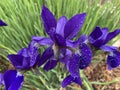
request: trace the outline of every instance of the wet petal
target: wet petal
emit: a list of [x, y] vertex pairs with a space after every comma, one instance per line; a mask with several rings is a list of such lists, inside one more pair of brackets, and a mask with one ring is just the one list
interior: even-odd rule
[[92, 57], [92, 52], [90, 48], [89, 49], [89, 45], [88, 47], [85, 43], [82, 43], [79, 48], [80, 50], [80, 54], [81, 54], [80, 58], [79, 67], [80, 69], [84, 69], [91, 63]]
[[40, 45], [46, 45], [44, 46], [48, 45], [52, 45], [53, 43], [53, 41], [49, 38], [36, 36], [34, 36], [33, 35], [32, 40], [35, 41]]
[[60, 36], [64, 37], [64, 27], [67, 21], [67, 18], [65, 16], [61, 16], [63, 17], [59, 18], [56, 29], [56, 33], [62, 35]]
[[5, 72], [4, 76], [5, 90], [19, 90], [23, 81], [24, 77], [22, 75], [18, 76], [20, 75], [17, 75], [17, 71], [15, 70], [9, 70]]
[[41, 15], [44, 26], [46, 32], [49, 36], [49, 30], [52, 28], [56, 28], [56, 24], [57, 24], [55, 17], [52, 13], [53, 12], [49, 12], [51, 11], [46, 7], [44, 6], [42, 7], [42, 11]]
[[66, 86], [71, 84], [74, 80], [74, 78], [70, 75], [66, 77], [62, 82], [62, 87], [65, 88]]
[[79, 61], [80, 57], [77, 53], [77, 55], [74, 55], [73, 57], [69, 62], [67, 66], [70, 73], [72, 77], [79, 77]]
[[57, 60], [50, 60], [45, 64], [44, 68], [47, 72], [48, 71], [56, 67], [57, 63]]
[[29, 51], [28, 54], [30, 58], [30, 65], [31, 67], [35, 65], [37, 62], [37, 56], [39, 55], [38, 48], [35, 46], [30, 44], [28, 48]]
[[0, 26], [7, 26], [7, 24], [1, 20], [0, 21]]
[[100, 27], [96, 27], [92, 33], [90, 34], [89, 39], [90, 42], [94, 47], [98, 48], [103, 45], [104, 45], [104, 40], [105, 42], [106, 37], [108, 34], [108, 28], [103, 28], [101, 31]]
[[101, 46], [100, 49], [102, 49], [104, 51], [111, 52], [117, 50], [118, 48], [113, 46], [109, 46], [103, 45], [105, 46]]
[[43, 64], [49, 59], [52, 57], [53, 57], [54, 53], [53, 52], [52, 47], [50, 47], [46, 49], [43, 53], [40, 60], [38, 61], [38, 65], [39, 67]]
[[106, 38], [105, 43], [104, 41], [105, 44], [109, 42], [109, 41], [115, 37], [120, 33], [120, 28], [118, 31], [118, 29], [114, 31], [109, 33]]
[[86, 13], [82, 13], [84, 14], [78, 14], [74, 16], [69, 20], [68, 21], [65, 26], [64, 31], [64, 37], [68, 39], [74, 38], [78, 33], [80, 30], [83, 24], [86, 17]]

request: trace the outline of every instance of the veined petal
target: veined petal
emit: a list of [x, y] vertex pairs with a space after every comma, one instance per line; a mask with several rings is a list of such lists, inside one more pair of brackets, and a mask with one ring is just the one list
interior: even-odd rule
[[112, 52], [118, 49], [119, 48], [112, 46], [108, 46], [104, 45], [99, 48], [103, 50], [103, 51]]
[[30, 65], [31, 67], [35, 65], [37, 62], [37, 58], [39, 54], [38, 49], [38, 48], [30, 43], [29, 47], [28, 48], [29, 52], [28, 52], [30, 59]]
[[58, 23], [57, 21], [56, 33], [62, 35], [60, 36], [64, 37], [64, 27], [67, 21], [67, 18], [65, 16], [61, 16], [63, 17], [59, 18]]
[[92, 33], [90, 34], [89, 39], [90, 43], [95, 47], [98, 48], [103, 45], [104, 45], [104, 42], [108, 34], [108, 28], [103, 28], [101, 31], [100, 27], [96, 27]]
[[90, 48], [89, 49], [89, 45], [88, 47], [85, 43], [82, 43], [79, 47], [81, 56], [80, 56], [79, 60], [80, 59], [79, 63], [79, 67], [80, 69], [84, 69], [91, 63], [92, 57], [92, 52]]
[[46, 7], [44, 6], [42, 7], [42, 11], [41, 15], [44, 26], [46, 32], [49, 36], [49, 30], [52, 28], [56, 28], [57, 23], [55, 17], [52, 13], [53, 12], [49, 12], [51, 11]]
[[54, 54], [52, 48], [53, 47], [50, 47], [46, 49], [43, 53], [40, 60], [38, 61], [38, 65], [39, 67], [43, 64], [49, 59], [54, 56]]
[[105, 42], [104, 40], [104, 44], [108, 43], [109, 41], [115, 37], [120, 33], [120, 29], [118, 29], [114, 31], [109, 33], [107, 36]]
[[40, 45], [46, 45], [44, 46], [48, 45], [52, 45], [53, 43], [53, 41], [49, 38], [36, 36], [34, 36], [33, 35], [32, 40], [35, 41]]
[[19, 90], [24, 79], [25, 78], [21, 75], [19, 76], [18, 74], [17, 76], [17, 71], [15, 70], [9, 70], [5, 72], [4, 76], [5, 90]]
[[64, 38], [70, 39], [75, 37], [77, 35], [81, 28], [84, 22], [86, 17], [86, 13], [82, 13], [84, 14], [78, 14], [74, 16], [69, 20], [68, 21], [65, 26], [64, 29]]
[[0, 26], [7, 26], [7, 24], [1, 20], [0, 21]]
[[67, 66], [68, 69], [72, 77], [79, 77], [79, 61], [80, 63], [79, 59], [80, 61], [80, 57], [77, 53], [76, 56], [75, 54], [71, 60], [70, 60]]
[[56, 67], [57, 63], [57, 60], [51, 60], [51, 59], [45, 64], [44, 68], [47, 72], [48, 71]]

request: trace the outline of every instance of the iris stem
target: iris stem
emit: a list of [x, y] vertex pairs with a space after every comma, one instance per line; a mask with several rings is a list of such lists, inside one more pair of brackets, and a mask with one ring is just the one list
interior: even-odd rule
[[87, 90], [93, 90], [91, 83], [89, 82], [86, 76], [85, 76], [83, 71], [81, 69], [80, 71], [81, 77], [83, 80], [83, 84]]

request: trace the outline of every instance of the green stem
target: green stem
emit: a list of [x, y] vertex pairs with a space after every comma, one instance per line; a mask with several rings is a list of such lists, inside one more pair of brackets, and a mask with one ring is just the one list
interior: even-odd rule
[[40, 75], [39, 78], [43, 84], [47, 89], [47, 90], [51, 90], [50, 89], [45, 82], [45, 81]]
[[83, 71], [81, 70], [80, 72], [82, 80], [83, 80], [83, 84], [87, 90], [93, 90], [91, 83], [89, 82], [86, 76], [85, 76]]

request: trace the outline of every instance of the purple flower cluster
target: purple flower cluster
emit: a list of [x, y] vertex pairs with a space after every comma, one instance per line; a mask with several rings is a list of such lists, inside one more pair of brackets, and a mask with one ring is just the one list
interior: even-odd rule
[[[28, 70], [34, 69], [43, 65], [44, 65], [44, 70], [48, 71], [56, 67], [57, 64], [60, 63], [64, 64], [67, 69], [69, 73], [62, 82], [62, 86], [63, 88], [72, 83], [73, 82], [78, 83], [76, 84], [82, 85], [82, 80], [81, 80], [79, 71], [88, 67], [91, 62], [93, 56], [95, 51], [100, 50], [102, 50], [109, 53], [107, 57], [107, 59], [108, 69], [117, 68], [120, 64], [120, 52], [119, 52], [117, 47], [110, 46], [106, 45], [108, 42], [120, 33], [120, 29], [114, 30], [116, 31], [110, 32], [109, 33], [108, 28], [102, 28], [102, 29], [98, 26], [96, 27], [88, 37], [84, 34], [80, 36], [77, 40], [74, 40], [74, 39], [80, 31], [84, 23], [86, 17], [86, 13], [78, 14], [77, 14], [69, 19], [68, 19], [64, 16], [60, 17], [57, 22], [55, 17], [52, 13], [47, 7], [43, 6], [41, 15], [46, 34], [47, 33], [48, 37], [38, 36], [33, 36], [31, 41], [27, 48], [23, 48], [16, 54], [12, 54], [8, 55], [9, 61], [13, 64], [16, 69], [17, 70], [9, 70], [4, 73], [5, 74], [0, 74], [0, 84], [4, 84], [6, 90], [15, 90], [19, 90], [24, 80], [24, 76], [23, 74]], [[42, 54], [41, 56], [39, 53], [39, 47], [43, 47], [41, 46], [45, 46], [47, 47]], [[0, 20], [0, 26], [7, 26], [4, 22]]]

